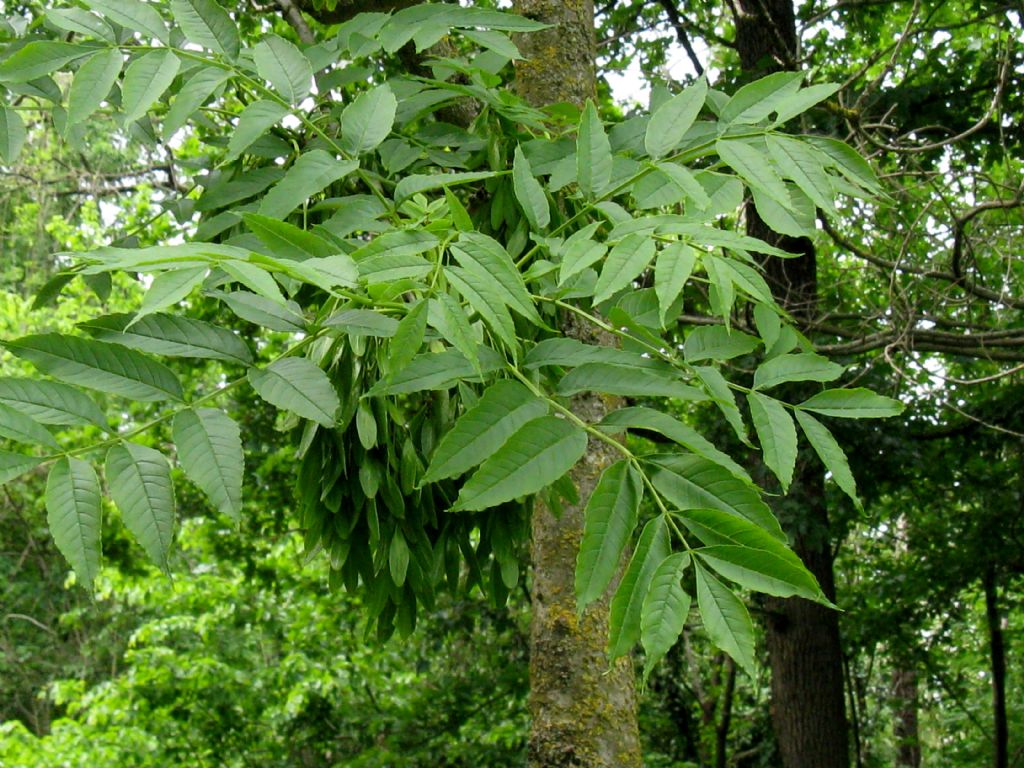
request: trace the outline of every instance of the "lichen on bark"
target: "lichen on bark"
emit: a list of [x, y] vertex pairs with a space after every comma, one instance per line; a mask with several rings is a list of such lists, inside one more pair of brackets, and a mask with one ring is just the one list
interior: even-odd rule
[[[530, 693], [531, 729], [529, 757], [530, 768], [639, 768], [641, 760], [637, 722], [634, 671], [628, 656], [608, 667], [607, 650], [609, 592], [578, 617], [574, 591], [575, 564], [582, 534], [585, 504], [605, 468], [618, 458], [606, 443], [591, 439], [585, 456], [570, 474], [579, 491], [579, 504], [565, 506], [557, 518], [542, 501], [535, 505], [531, 530], [532, 594]], [[569, 101], [580, 106], [595, 95], [593, 0], [516, 0], [516, 12], [553, 26], [546, 30], [518, 37], [517, 42], [525, 58], [516, 64], [516, 90], [534, 107]], [[617, 402], [592, 394], [575, 397], [570, 406], [577, 416], [592, 423], [601, 419]], [[562, 330], [569, 336], [597, 344], [614, 343], [598, 329], [569, 316]]]

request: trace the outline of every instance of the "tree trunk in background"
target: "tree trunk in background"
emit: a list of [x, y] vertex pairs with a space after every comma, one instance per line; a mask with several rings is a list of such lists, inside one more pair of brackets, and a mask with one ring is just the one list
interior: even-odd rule
[[[584, 507], [603, 470], [617, 458], [605, 444], [591, 440], [586, 456], [571, 474], [580, 494], [580, 504], [566, 507], [557, 519], [543, 503], [537, 502], [532, 521], [532, 599], [530, 673], [530, 709], [532, 720], [528, 764], [533, 768], [639, 768], [641, 763], [632, 660], [621, 657], [609, 671], [606, 653], [607, 639], [608, 595], [590, 607], [580, 620], [575, 611], [574, 574], [578, 548], [582, 536]], [[581, 105], [595, 94], [593, 0], [516, 0], [517, 13], [553, 25], [550, 29], [523, 36], [516, 41], [527, 60], [517, 63], [516, 84], [518, 92], [535, 107], [566, 101]], [[581, 396], [573, 399], [572, 410], [588, 421], [601, 420], [609, 406], [597, 396]], [[572, 336], [594, 343], [609, 343], [589, 327], [566, 328]]]
[[1008, 768], [1008, 730], [1005, 687], [1006, 679], [1006, 666], [1004, 636], [998, 601], [998, 588], [994, 566], [989, 566], [983, 579], [987, 623], [990, 641], [990, 658], [993, 700], [994, 746], [993, 768]]
[[900, 665], [892, 674], [892, 690], [894, 714], [894, 736], [897, 751], [896, 765], [906, 768], [921, 768], [921, 751], [919, 737], [918, 708], [919, 704], [917, 672], [906, 665]]
[[[842, 655], [837, 612], [800, 598], [785, 599], [766, 599], [766, 640], [772, 674], [772, 720], [784, 768], [849, 768], [848, 734], [843, 695]], [[781, 520], [793, 539], [794, 549], [818, 580], [826, 596], [835, 600], [832, 548], [824, 489], [824, 469], [815, 457], [805, 450], [801, 455], [788, 498], [775, 506]], [[735, 0], [736, 44], [742, 67], [753, 79], [775, 71], [797, 68], [797, 38], [792, 0]], [[778, 236], [765, 225], [751, 205], [746, 210], [748, 233], [801, 255], [795, 259], [765, 259], [766, 277], [781, 305], [799, 319], [813, 317], [817, 304], [816, 252], [810, 240]]]

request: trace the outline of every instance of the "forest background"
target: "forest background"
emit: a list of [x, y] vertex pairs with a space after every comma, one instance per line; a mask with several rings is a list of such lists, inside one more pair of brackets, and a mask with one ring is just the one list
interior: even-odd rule
[[[759, 662], [752, 676], [711, 645], [699, 621], [689, 622], [638, 698], [643, 762], [660, 766], [1024, 765], [1019, 630], [1024, 543], [1024, 429], [1017, 406], [1024, 349], [1019, 251], [1022, 223], [1020, 3], [853, 2], [790, 4], [772, 1], [717, 4], [613, 3], [596, 9], [596, 87], [602, 116], [609, 124], [629, 119], [638, 105], [615, 102], [613, 73], [641, 71], [655, 106], [702, 75], [727, 94], [767, 72], [804, 71], [807, 82], [842, 86], [800, 118], [800, 132], [845, 138], [872, 162], [882, 186], [870, 203], [841, 198], [838, 213], [800, 244], [798, 265], [770, 276], [773, 290], [819, 353], [848, 366], [843, 383], [867, 385], [908, 404], [902, 417], [879, 422], [829, 422], [850, 459], [864, 508], [853, 505], [814, 459], [802, 456], [791, 494], [772, 501], [797, 551], [842, 612], [797, 599], [752, 597]], [[328, 561], [306, 557], [293, 510], [294, 449], [283, 444], [271, 406], [239, 389], [229, 409], [246, 434], [248, 462], [240, 530], [208, 509], [199, 493], [179, 484], [179, 528], [170, 579], [146, 563], [127, 532], [107, 527], [94, 598], [74, 584], [47, 531], [43, 475], [29, 474], [6, 485], [0, 523], [0, 666], [0, 763], [7, 765], [491, 765], [546, 764], [529, 745], [529, 575], [503, 594], [442, 595], [409, 637], [379, 642], [365, 632], [361, 599], [328, 586]], [[8, 128], [3, 154], [3, 339], [74, 324], [85, 312], [134, 310], [142, 292], [130, 281], [74, 280], [56, 303], [35, 294], [68, 264], [52, 254], [92, 249], [134, 232], [142, 246], [173, 240], [194, 225], [176, 197], [224, 154], [198, 131], [169, 143], [112, 133], [101, 112], [73, 132], [31, 120], [20, 139]], [[335, 25], [363, 7], [304, 7], [285, 2], [229, 8], [252, 39], [271, 30], [305, 49], [337, 32]], [[5, 39], [76, 34], [34, 21], [51, 8], [6, 5]], [[718, 444], [737, 447], [718, 410], [692, 405], [685, 414]], [[685, 302], [675, 333], [719, 323], [699, 297]], [[736, 208], [730, 224], [779, 244], [749, 209]], [[422, 63], [401, 55], [390, 66], [406, 72]], [[753, 330], [753, 318], [736, 315], [737, 329]], [[5, 374], [24, 371], [9, 357]]]

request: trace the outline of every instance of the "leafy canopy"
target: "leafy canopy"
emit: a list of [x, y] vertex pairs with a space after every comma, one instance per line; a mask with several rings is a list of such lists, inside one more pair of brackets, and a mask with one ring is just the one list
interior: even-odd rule
[[[568, 123], [526, 106], [505, 86], [506, 65], [519, 54], [506, 33], [538, 29], [534, 21], [501, 12], [439, 4], [357, 16], [314, 45], [301, 47], [271, 32], [248, 46], [231, 16], [211, 0], [158, 2], [87, 0], [88, 9], [55, 10], [2, 50], [0, 81], [10, 101], [0, 122], [9, 162], [26, 132], [54, 127], [70, 143], [80, 139], [84, 121], [102, 120], [157, 149], [190, 134], [205, 142], [210, 169], [164, 208], [197, 224], [188, 242], [140, 248], [131, 236], [79, 254], [49, 293], [73, 279], [123, 272], [139, 275], [147, 290], [137, 312], [83, 319], [76, 334], [42, 333], [2, 343], [41, 375], [0, 380], [4, 433], [18, 448], [0, 453], [2, 480], [48, 464], [48, 521], [57, 544], [88, 588], [100, 564], [101, 489], [97, 466], [129, 530], [161, 569], [172, 559], [175, 515], [171, 458], [219, 511], [237, 517], [241, 508], [245, 435], [221, 407], [233, 389], [246, 385], [279, 410], [300, 456], [295, 506], [308, 554], [321, 550], [330, 561], [331, 583], [360, 593], [380, 636], [413, 631], [418, 606], [431, 606], [438, 589], [480, 585], [500, 603], [517, 584], [531, 496], [545, 493], [554, 509], [577, 494], [566, 476], [595, 439], [619, 453], [588, 502], [577, 575], [579, 610], [605, 592], [642, 519], [649, 515], [611, 605], [611, 656], [642, 642], [652, 665], [670, 647], [695, 603], [712, 640], [750, 670], [754, 663], [752, 626], [736, 587], [827, 602], [741, 465], [659, 405], [668, 401], [713, 403], [748, 446], [750, 422], [766, 463], [785, 488], [793, 477], [799, 427], [846, 493], [856, 493], [842, 450], [818, 416], [865, 418], [896, 414], [899, 404], [862, 389], [826, 388], [799, 404], [781, 401], [773, 388], [792, 381], [835, 383], [844, 369], [816, 355], [774, 301], [757, 259], [792, 255], [729, 226], [747, 195], [770, 227], [789, 236], [814, 235], [816, 208], [832, 213], [837, 194], [864, 195], [876, 185], [868, 165], [841, 142], [784, 134], [782, 125], [832, 92], [786, 72], [749, 84], [730, 97], [700, 80], [647, 113], [607, 127], [592, 103]], [[390, 56], [407, 44], [423, 51], [450, 34], [454, 55], [430, 59], [427, 75], [383, 74]], [[689, 329], [681, 349], [665, 341], [686, 296], [706, 303], [722, 325]], [[587, 391], [627, 398], [634, 404], [592, 424], [572, 410], [572, 397]], [[186, 388], [175, 371], [180, 358], [211, 367], [220, 386]], [[143, 433], [167, 422], [174, 443], [160, 450], [138, 443]], [[752, 385], [723, 374], [725, 362], [742, 357], [755, 367]], [[475, 114], [468, 127], [448, 122], [451, 107], [470, 100]], [[760, 337], [731, 329], [732, 316], [752, 311]], [[626, 435], [659, 435], [658, 453], [636, 451]], [[243, 336], [205, 318], [227, 312], [247, 324]], [[618, 347], [602, 346], [572, 327], [592, 328], [618, 338]], [[125, 401], [139, 403], [146, 420], [122, 425]]]

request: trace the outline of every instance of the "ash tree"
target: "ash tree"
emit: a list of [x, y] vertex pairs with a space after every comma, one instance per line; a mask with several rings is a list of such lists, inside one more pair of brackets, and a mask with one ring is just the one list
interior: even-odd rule
[[[785, 490], [793, 478], [801, 439], [816, 452], [844, 492], [857, 499], [844, 451], [821, 418], [879, 418], [899, 413], [899, 403], [862, 388], [829, 387], [845, 369], [815, 353], [766, 284], [764, 258], [787, 259], [795, 254], [726, 225], [748, 198], [767, 228], [794, 238], [814, 234], [816, 209], [834, 215], [837, 195], [869, 196], [879, 189], [869, 165], [840, 140], [786, 133], [785, 125], [838, 88], [805, 82], [802, 73], [778, 72], [726, 95], [701, 79], [676, 94], [660, 92], [649, 113], [606, 126], [595, 105], [537, 109], [510, 89], [511, 62], [523, 57], [510, 35], [544, 34], [546, 25], [525, 16], [438, 3], [356, 15], [315, 35], [303, 21], [295, 35], [251, 29], [211, 0], [88, 0], [83, 7], [48, 8], [25, 25], [11, 25], [0, 53], [0, 156], [12, 165], [29, 131], [52, 131], [74, 146], [87, 122], [100, 121], [166, 160], [175, 181], [159, 215], [176, 215], [191, 233], [185, 241], [138, 248], [132, 233], [112, 232], [108, 247], [54, 257], [65, 267], [41, 292], [47, 302], [80, 278], [102, 294], [134, 275], [145, 290], [136, 312], [82, 317], [76, 333], [53, 332], [2, 340], [6, 351], [26, 364], [24, 376], [0, 378], [0, 481], [45, 470], [48, 520], [55, 542], [87, 590], [98, 573], [107, 497], [150, 559], [169, 573], [174, 563], [176, 465], [220, 514], [239, 518], [246, 437], [223, 408], [233, 391], [246, 386], [281, 411], [280, 424], [300, 460], [292, 512], [310, 553], [330, 559], [330, 584], [362, 595], [368, 625], [380, 638], [409, 633], [440, 590], [480, 588], [501, 605], [520, 581], [533, 504], [584, 507], [584, 528], [574, 572], [577, 613], [610, 594], [608, 658], [613, 661], [642, 644], [645, 676], [675, 642], [693, 608], [711, 639], [747, 671], [755, 670], [754, 634], [742, 590], [830, 603], [797, 556], [746, 469], [674, 413], [711, 403], [745, 446], [758, 450]], [[723, 323], [685, 329], [685, 343], [673, 344], [684, 301], [707, 309]], [[610, 459], [582, 499], [569, 472], [598, 451]], [[203, 145], [204, 168], [176, 163], [174, 146], [184, 138]], [[183, 364], [207, 367], [186, 389], [175, 370]], [[753, 372], [739, 381], [724, 365], [741, 357]], [[611, 407], [577, 408], [582, 393]], [[658, 437], [650, 453], [629, 435]], [[778, 389], [811, 393], [787, 403]], [[757, 335], [733, 327], [741, 316]]]

